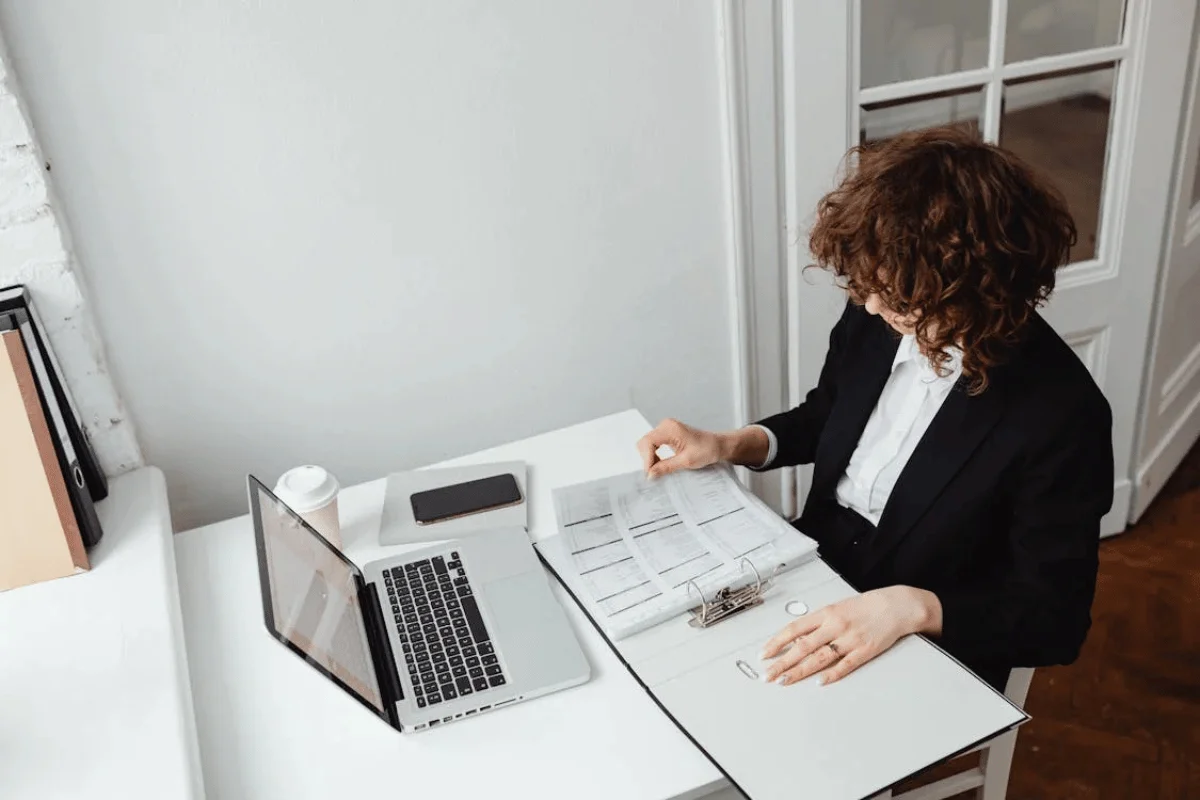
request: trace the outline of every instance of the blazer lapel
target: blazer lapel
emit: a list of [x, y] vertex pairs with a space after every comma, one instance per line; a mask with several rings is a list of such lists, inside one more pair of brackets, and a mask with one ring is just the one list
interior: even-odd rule
[[854, 368], [839, 381], [837, 398], [826, 421], [825, 430], [818, 448], [816, 463], [822, 468], [813, 476], [812, 497], [831, 497], [839, 478], [844, 472], [889, 376], [899, 345], [899, 338], [880, 322], [865, 338], [862, 355], [846, 360]]
[[969, 395], [965, 387], [966, 378], [960, 378], [947, 397], [901, 472], [885, 506], [877, 529], [876, 544], [872, 551], [867, 568], [871, 568], [907, 534], [996, 424], [1003, 413], [1005, 386], [1000, 374], [996, 374], [985, 392], [975, 396]]

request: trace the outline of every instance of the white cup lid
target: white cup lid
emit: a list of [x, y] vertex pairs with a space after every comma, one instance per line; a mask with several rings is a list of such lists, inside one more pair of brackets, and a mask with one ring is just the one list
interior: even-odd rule
[[298, 513], [304, 513], [322, 507], [332, 501], [337, 495], [340, 487], [336, 478], [325, 469], [314, 465], [305, 465], [290, 470], [280, 477], [275, 488], [275, 493], [281, 500]]

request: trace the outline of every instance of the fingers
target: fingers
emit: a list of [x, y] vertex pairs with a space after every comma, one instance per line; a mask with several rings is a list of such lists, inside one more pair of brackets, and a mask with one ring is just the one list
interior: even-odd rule
[[827, 685], [842, 679], [877, 656], [879, 651], [852, 633], [832, 638], [825, 635], [824, 628], [799, 640], [771, 665], [764, 675], [764, 680], [782, 685], [794, 684], [820, 672], [820, 685]]
[[790, 665], [785, 668], [773, 666], [767, 671], [767, 680], [786, 686], [803, 680], [838, 662], [850, 649], [850, 645], [841, 639], [834, 639], [819, 645], [810, 646], [803, 656], [794, 659]]
[[816, 648], [792, 667], [779, 673], [771, 680], [782, 685], [787, 685], [798, 682], [831, 666], [852, 652], [849, 644], [841, 640], [833, 640]]
[[772, 661], [766, 672], [766, 680], [773, 683], [802, 665], [805, 661], [826, 646], [834, 639], [833, 633], [826, 627], [820, 627], [794, 640], [791, 645]]
[[648, 472], [649, 478], [658, 478], [682, 469], [687, 469], [690, 465], [686, 456], [682, 455], [678, 455], [659, 460]]
[[866, 648], [858, 647], [845, 654], [831, 667], [825, 670], [820, 679], [821, 685], [827, 685], [843, 678], [873, 658]]
[[658, 445], [653, 442], [652, 433], [644, 436], [637, 442], [637, 448], [642, 459], [645, 472], [649, 473], [654, 466], [659, 460], [657, 453], [657, 449]]
[[[639, 440], [638, 447], [646, 474], [650, 477], [659, 477], [689, 466], [686, 451], [690, 432], [688, 428], [675, 419], [666, 419]], [[663, 445], [670, 447], [676, 454], [666, 459], [659, 458], [656, 450]]]
[[824, 619], [823, 613], [817, 612], [795, 620], [787, 625], [764, 645], [761, 655], [762, 660], [774, 658], [788, 645], [800, 637], [805, 636], [820, 627]]

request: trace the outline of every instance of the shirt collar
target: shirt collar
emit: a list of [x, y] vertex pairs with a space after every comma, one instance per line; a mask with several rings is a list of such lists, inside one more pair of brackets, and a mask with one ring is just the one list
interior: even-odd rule
[[935, 367], [920, 351], [914, 335], [906, 334], [902, 338], [892, 365], [893, 373], [902, 363], [913, 361], [918, 370], [919, 379], [924, 383], [928, 384], [931, 391], [942, 393], [949, 391], [957, 381], [962, 372], [962, 353], [957, 347], [951, 347], [946, 350], [951, 359], [943, 366], [947, 373], [941, 376]]

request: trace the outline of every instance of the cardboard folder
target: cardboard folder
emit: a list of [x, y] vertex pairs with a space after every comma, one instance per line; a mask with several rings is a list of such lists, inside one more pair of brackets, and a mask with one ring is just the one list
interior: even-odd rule
[[88, 569], [89, 564], [46, 416], [40, 400], [33, 372], [19, 332], [0, 332], [0, 448], [0, 591], [65, 576]]

